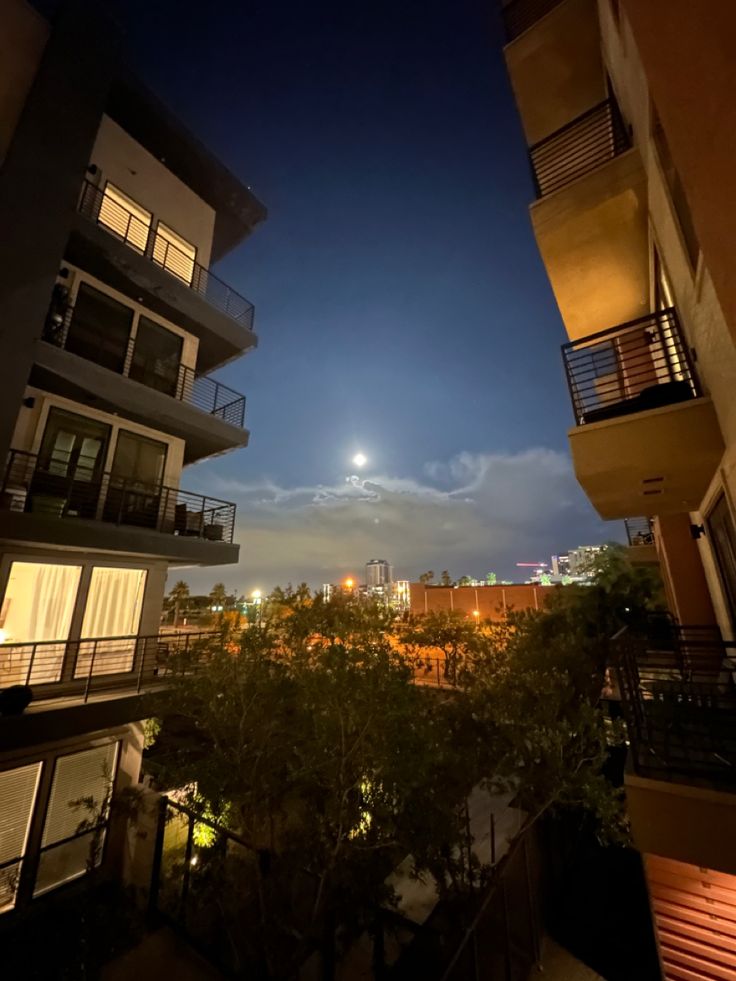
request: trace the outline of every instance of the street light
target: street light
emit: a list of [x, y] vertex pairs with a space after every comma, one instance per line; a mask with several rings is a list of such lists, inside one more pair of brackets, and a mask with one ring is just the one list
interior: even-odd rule
[[348, 589], [353, 589], [354, 585], [354, 580], [351, 578], [347, 578], [344, 583], [345, 587]]
[[251, 596], [252, 600], [257, 603], [260, 602], [262, 595], [261, 590], [256, 589], [252, 591]]

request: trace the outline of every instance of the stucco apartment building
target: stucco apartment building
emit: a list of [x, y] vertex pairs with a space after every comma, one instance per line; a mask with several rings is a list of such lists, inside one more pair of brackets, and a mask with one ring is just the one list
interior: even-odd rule
[[[0, 928], [39, 900], [84, 879], [94, 835], [105, 838], [109, 794], [138, 779], [143, 739], [141, 722], [150, 712], [150, 692], [161, 686], [172, 651], [190, 640], [158, 635], [166, 574], [169, 567], [234, 563], [237, 559], [234, 504], [187, 490], [186, 465], [247, 445], [243, 396], [212, 378], [209, 373], [256, 346], [252, 305], [210, 270], [265, 218], [265, 210], [252, 193], [123, 68], [116, 27], [93, 0], [66, 0], [50, 24], [23, 0], [2, 0], [0, 15], [0, 558]], [[94, 800], [97, 830], [79, 833], [83, 818], [70, 803], [86, 796]], [[12, 714], [17, 686], [30, 686], [34, 697], [23, 714]], [[98, 857], [113, 872], [122, 850], [111, 839]]]
[[[669, 651], [663, 640], [626, 655], [623, 690], [632, 745], [625, 786], [635, 842], [643, 854], [664, 977], [684, 981], [736, 978], [736, 715], [728, 647], [704, 637], [733, 640], [736, 617], [736, 286], [733, 239], [736, 216], [736, 6], [729, 0], [697, 5], [689, 0], [513, 0], [503, 5], [508, 72], [528, 147], [537, 195], [529, 211], [534, 232], [568, 337], [562, 351], [574, 422], [568, 437], [577, 479], [604, 519], [649, 518], [671, 610], [681, 625], [697, 625], [697, 630], [677, 630]], [[650, 547], [647, 533], [637, 540]]]

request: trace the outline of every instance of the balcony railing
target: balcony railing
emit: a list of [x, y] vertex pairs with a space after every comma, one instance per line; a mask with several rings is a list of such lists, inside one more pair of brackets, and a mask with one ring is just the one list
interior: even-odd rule
[[134, 477], [107, 473], [96, 474], [92, 468], [65, 460], [44, 459], [24, 451], [11, 450], [0, 486], [0, 509], [44, 515], [66, 520], [80, 519], [143, 528], [166, 534], [194, 537], [207, 540], [232, 543], [236, 509], [235, 504], [175, 488], [142, 482]]
[[629, 518], [624, 521], [629, 545], [633, 547], [652, 545], [655, 543], [654, 530], [654, 526], [652, 520], [647, 517], [639, 517], [637, 518]]
[[90, 695], [119, 690], [140, 691], [179, 672], [197, 669], [208, 645], [220, 637], [218, 630], [206, 632], [166, 633], [147, 636], [131, 636], [21, 643], [8, 642], [0, 645], [0, 689], [16, 685], [30, 685], [34, 690], [34, 702], [60, 698], [80, 698], [86, 702]]
[[70, 305], [60, 310], [52, 305], [42, 335], [45, 341], [57, 347], [70, 350], [75, 354], [132, 379], [219, 418], [232, 425], [243, 429], [246, 403], [245, 396], [206, 375], [197, 376], [191, 367], [183, 364], [159, 364], [155, 361], [135, 361], [135, 338], [130, 336], [125, 344], [121, 345], [106, 335], [103, 326], [94, 337], [86, 332], [77, 338], [71, 331], [75, 309]]
[[212, 306], [249, 330], [253, 328], [254, 310], [253, 305], [210, 271], [157, 232], [156, 228], [145, 222], [119, 202], [105, 197], [104, 189], [84, 180], [78, 208], [83, 215], [165, 270], [176, 279], [201, 296]]
[[686, 342], [682, 334], [675, 308], [669, 308], [563, 345], [562, 350], [569, 389], [577, 424], [581, 425], [661, 407], [698, 397], [701, 391]]
[[734, 665], [729, 655], [729, 645], [723, 644], [712, 627], [672, 627], [638, 634], [623, 630], [617, 637], [616, 670], [635, 770], [643, 775], [659, 771], [663, 777], [685, 776], [704, 779], [721, 784], [736, 785], [736, 692], [733, 679]]
[[612, 97], [603, 101], [531, 147], [529, 152], [536, 186], [537, 196], [541, 198], [557, 191], [629, 149], [631, 145], [630, 137], [622, 119], [616, 102]]
[[562, 0], [512, 0], [502, 7], [502, 14], [507, 41], [512, 41], [519, 36], [558, 5]]

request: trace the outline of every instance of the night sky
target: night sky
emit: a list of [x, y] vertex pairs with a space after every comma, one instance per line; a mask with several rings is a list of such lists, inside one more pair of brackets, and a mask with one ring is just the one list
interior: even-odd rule
[[[558, 349], [565, 336], [532, 236], [527, 210], [533, 194], [524, 144], [502, 59], [500, 23], [493, 0], [375, 0], [216, 2], [195, 6], [174, 0], [122, 4], [130, 61], [147, 83], [268, 207], [269, 220], [218, 266], [217, 273], [255, 304], [259, 348], [218, 375], [246, 396], [250, 447], [186, 470], [182, 485], [237, 501], [241, 565], [217, 570], [187, 570], [184, 576], [197, 591], [220, 579], [239, 592], [304, 579], [315, 585], [361, 570], [366, 559], [385, 556], [403, 579], [427, 570], [518, 579], [515, 562], [548, 559], [550, 552], [620, 537], [620, 526], [600, 523], [572, 475], [565, 434], [573, 421]], [[350, 460], [360, 450], [370, 461], [357, 479]]]

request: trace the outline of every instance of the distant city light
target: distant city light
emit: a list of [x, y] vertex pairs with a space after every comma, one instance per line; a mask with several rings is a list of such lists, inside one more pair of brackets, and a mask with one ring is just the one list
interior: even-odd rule
[[345, 587], [349, 589], [352, 589], [354, 585], [354, 580], [351, 578], [347, 578], [344, 583]]
[[362, 468], [367, 462], [367, 457], [361, 452], [357, 453], [352, 459], [353, 464], [357, 467]]

